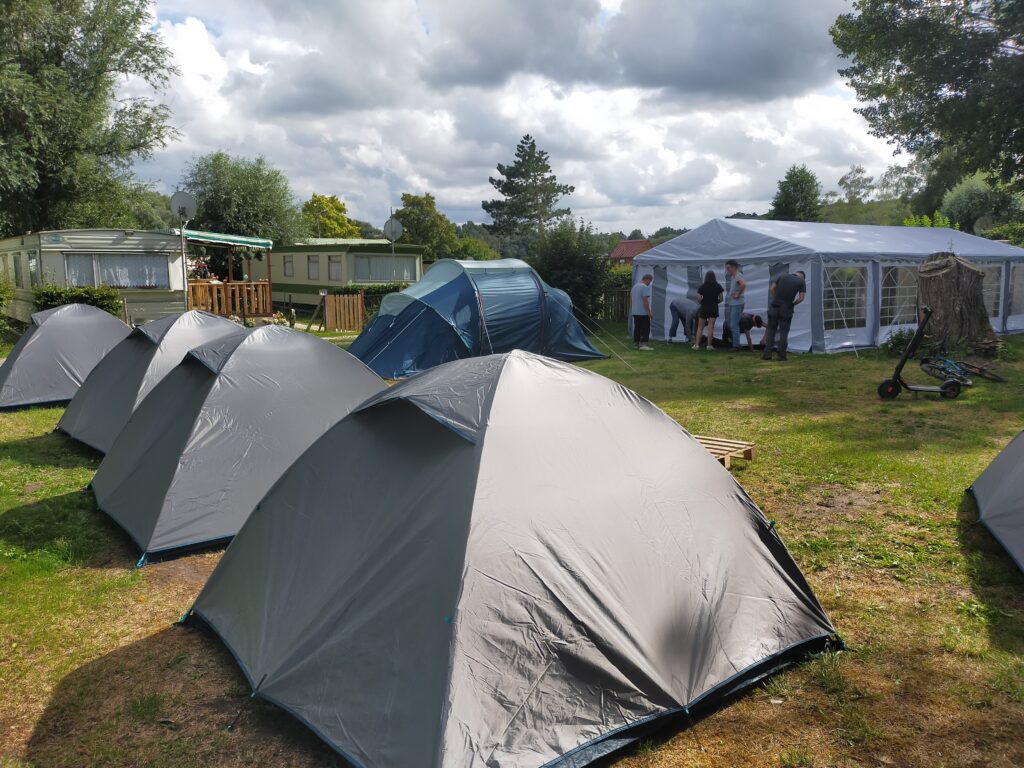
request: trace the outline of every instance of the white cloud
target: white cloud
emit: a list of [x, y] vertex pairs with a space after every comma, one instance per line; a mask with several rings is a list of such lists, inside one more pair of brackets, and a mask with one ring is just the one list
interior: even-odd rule
[[529, 132], [549, 154], [559, 180], [577, 187], [568, 204], [602, 229], [653, 231], [662, 225], [693, 226], [712, 216], [766, 208], [777, 181], [792, 163], [807, 163], [830, 189], [851, 162], [861, 163], [876, 175], [891, 161], [889, 147], [869, 135], [850, 92], [838, 81], [827, 27], [842, 3], [829, 0], [790, 24], [784, 9], [749, 0], [678, 4], [648, 0], [573, 0], [565, 3], [440, 0], [313, 3], [171, 0], [156, 3], [157, 26], [181, 70], [164, 96], [182, 139], [137, 167], [139, 174], [173, 190], [192, 155], [222, 149], [237, 155], [263, 155], [287, 174], [298, 197], [315, 191], [341, 195], [354, 215], [380, 224], [404, 192], [432, 192], [454, 221], [485, 219], [479, 203], [495, 194], [487, 181], [498, 162], [511, 163], [517, 139]]

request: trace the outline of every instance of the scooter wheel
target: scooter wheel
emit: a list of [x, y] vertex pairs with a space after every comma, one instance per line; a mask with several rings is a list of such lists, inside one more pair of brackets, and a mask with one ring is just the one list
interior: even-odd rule
[[894, 399], [898, 397], [902, 388], [898, 380], [893, 379], [889, 379], [882, 382], [878, 388], [878, 394], [881, 399], [886, 400]]
[[962, 388], [961, 383], [953, 379], [949, 379], [942, 384], [940, 388], [942, 397], [948, 399], [956, 399], [961, 392]]

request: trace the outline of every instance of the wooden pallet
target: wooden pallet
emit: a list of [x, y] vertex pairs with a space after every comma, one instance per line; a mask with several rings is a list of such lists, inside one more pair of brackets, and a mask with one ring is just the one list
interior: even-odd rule
[[751, 460], [756, 457], [756, 447], [755, 443], [713, 437], [693, 435], [726, 469], [731, 469], [731, 462], [733, 458], [740, 458]]

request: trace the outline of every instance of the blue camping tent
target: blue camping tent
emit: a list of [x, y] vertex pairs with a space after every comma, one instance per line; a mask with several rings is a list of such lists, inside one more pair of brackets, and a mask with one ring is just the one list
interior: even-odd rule
[[587, 339], [572, 313], [572, 303], [566, 292], [547, 286], [529, 265], [515, 258], [481, 262], [448, 260], [437, 261], [421, 279], [403, 292], [386, 295], [376, 316], [348, 350], [382, 377], [397, 379], [453, 360], [520, 349], [567, 361], [603, 358]]

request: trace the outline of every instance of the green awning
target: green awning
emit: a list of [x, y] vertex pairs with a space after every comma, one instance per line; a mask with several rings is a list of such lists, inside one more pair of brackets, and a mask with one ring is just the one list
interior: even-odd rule
[[[251, 249], [264, 250], [271, 250], [273, 246], [272, 240], [267, 239], [237, 235], [184, 229], [184, 234], [187, 241], [192, 242], [234, 246]], [[173, 235], [181, 236], [181, 231], [177, 229], [171, 229]]]

